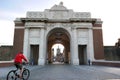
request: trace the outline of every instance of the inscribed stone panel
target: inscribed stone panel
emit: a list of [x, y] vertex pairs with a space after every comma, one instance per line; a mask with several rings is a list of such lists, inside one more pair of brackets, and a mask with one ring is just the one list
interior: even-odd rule
[[27, 12], [27, 18], [45, 18], [44, 13], [45, 12]]
[[76, 30], [78, 31], [78, 37], [88, 37], [88, 30], [86, 29], [80, 29]]
[[39, 44], [40, 39], [38, 38], [29, 38], [29, 43], [32, 44]]
[[77, 34], [78, 41], [78, 44], [87, 44], [88, 42], [88, 30], [86, 29], [78, 29], [77, 32], [78, 36]]
[[90, 18], [91, 16], [92, 15], [88, 12], [76, 12], [73, 14], [73, 18]]
[[30, 29], [30, 37], [39, 37], [40, 35], [40, 30], [38, 29]]
[[46, 16], [47, 18], [52, 19], [67, 19], [68, 17], [68, 13], [65, 11], [66, 12], [62, 11], [55, 11], [53, 12], [49, 12]]

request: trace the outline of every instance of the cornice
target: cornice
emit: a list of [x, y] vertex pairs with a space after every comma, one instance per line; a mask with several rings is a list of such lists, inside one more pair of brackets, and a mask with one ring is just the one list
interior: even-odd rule
[[55, 19], [41, 18], [21, 18], [21, 21], [24, 22], [39, 22], [52, 23], [70, 23], [79, 22], [92, 23], [98, 23], [99, 22], [100, 23], [102, 21], [97, 21], [97, 19], [91, 18], [76, 18], [62, 19]]

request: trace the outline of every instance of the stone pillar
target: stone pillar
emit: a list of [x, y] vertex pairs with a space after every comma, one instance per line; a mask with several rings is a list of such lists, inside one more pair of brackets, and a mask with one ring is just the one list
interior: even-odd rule
[[93, 29], [91, 28], [89, 28], [88, 32], [89, 36], [88, 37], [89, 39], [88, 40], [87, 53], [87, 60], [89, 60], [89, 58], [91, 62], [92, 61], [94, 60], [94, 53], [93, 40]]
[[72, 64], [75, 65], [79, 65], [78, 53], [78, 49], [77, 38], [77, 33], [76, 28], [73, 28], [73, 31], [71, 39], [71, 52]]
[[24, 40], [23, 51], [24, 55], [28, 58], [29, 61], [30, 57], [30, 51], [29, 38], [29, 28], [25, 28], [24, 35]]
[[40, 39], [39, 50], [39, 54], [38, 65], [44, 65], [45, 63], [45, 51], [46, 49], [44, 45], [45, 45], [45, 43], [44, 39], [45, 41], [44, 37], [45, 39], [44, 28], [41, 28], [40, 33]]

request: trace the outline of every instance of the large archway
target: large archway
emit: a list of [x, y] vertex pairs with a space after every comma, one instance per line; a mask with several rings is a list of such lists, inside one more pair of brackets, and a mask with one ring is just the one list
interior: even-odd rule
[[[53, 29], [48, 33], [47, 38], [47, 57], [46, 62], [49, 63], [53, 63], [57, 61], [57, 62], [61, 62], [62, 60], [62, 63], [70, 63], [70, 36], [68, 32], [66, 32], [68, 31], [62, 28], [56, 28], [54, 29]], [[57, 52], [55, 57], [54, 52], [55, 50], [51, 47], [56, 44], [60, 44], [64, 46], [64, 48], [63, 53], [61, 53]], [[58, 59], [59, 58], [61, 59]]]

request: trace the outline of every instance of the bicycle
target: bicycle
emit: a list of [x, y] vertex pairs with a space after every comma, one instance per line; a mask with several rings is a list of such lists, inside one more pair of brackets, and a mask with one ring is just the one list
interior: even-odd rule
[[23, 66], [22, 78], [20, 78], [19, 74], [20, 76], [19, 69], [9, 71], [7, 75], [7, 79], [5, 80], [18, 80], [16, 79], [28, 80], [29, 76], [30, 76], [30, 72], [29, 69], [28, 69], [24, 67]]

